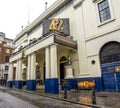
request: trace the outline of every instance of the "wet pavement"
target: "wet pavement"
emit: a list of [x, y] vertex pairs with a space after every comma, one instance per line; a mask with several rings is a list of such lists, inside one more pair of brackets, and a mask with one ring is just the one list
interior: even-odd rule
[[[103, 107], [116, 108], [120, 108], [120, 101], [119, 103], [120, 99], [120, 92], [95, 92], [95, 95], [96, 105]], [[88, 104], [92, 104], [92, 91], [80, 90], [71, 90], [73, 91], [68, 91], [67, 94], [67, 99], [72, 101], [77, 102]], [[57, 97], [60, 98], [64, 98], [64, 91], [60, 91], [59, 95], [46, 94], [49, 96]], [[36, 92], [42, 94], [44, 94], [44, 90], [43, 92], [42, 89], [39, 89], [34, 92]]]
[[2, 100], [0, 104], [1, 104], [0, 106], [1, 106], [0, 108], [89, 108], [83, 105], [75, 104], [74, 104], [60, 100], [53, 99], [48, 97], [42, 96], [39, 95], [31, 92], [24, 92], [20, 90], [16, 90], [3, 88], [0, 88], [1, 90], [0, 95]]
[[26, 102], [24, 101], [9, 94], [4, 92], [0, 92], [0, 108], [38, 108], [37, 106], [30, 104], [32, 103]]
[[[83, 91], [77, 90], [67, 91], [67, 99], [64, 99], [64, 91], [60, 91], [59, 94], [60, 95], [49, 94], [45, 94], [44, 91], [44, 87], [40, 87], [35, 91], [33, 92], [25, 90], [25, 88], [21, 90], [15, 89], [7, 89], [7, 93], [8, 92], [14, 96], [21, 98], [25, 101], [30, 101], [28, 102], [35, 104], [33, 105], [37, 105], [40, 108], [120, 108], [120, 102], [119, 104], [120, 97], [120, 93], [118, 92], [97, 92], [95, 93], [96, 97], [96, 105], [93, 105], [92, 102], [92, 95], [91, 91]], [[83, 105], [87, 105], [87, 107], [85, 106]], [[26, 108], [28, 107], [24, 107], [22, 108]]]

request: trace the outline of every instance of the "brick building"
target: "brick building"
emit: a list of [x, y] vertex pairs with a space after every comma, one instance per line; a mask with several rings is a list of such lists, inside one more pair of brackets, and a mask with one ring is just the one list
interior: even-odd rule
[[14, 47], [13, 40], [5, 37], [5, 33], [1, 32], [0, 33], [0, 80], [2, 78], [7, 79], [9, 66], [9, 58], [11, 55], [14, 49]]

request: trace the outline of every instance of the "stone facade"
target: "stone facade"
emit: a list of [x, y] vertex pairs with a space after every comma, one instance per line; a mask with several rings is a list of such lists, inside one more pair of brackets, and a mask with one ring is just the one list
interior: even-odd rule
[[[58, 93], [58, 85], [60, 82], [60, 80], [65, 78], [70, 80], [72, 89], [77, 89], [77, 80], [89, 80], [91, 79], [95, 81], [96, 87], [95, 85], [97, 91], [103, 91], [101, 90], [110, 91], [118, 91], [120, 88], [120, 83], [115, 81], [119, 80], [119, 67], [117, 72], [113, 69], [114, 72], [110, 74], [108, 64], [110, 63], [113, 68], [116, 68], [116, 66], [119, 66], [119, 55], [117, 52], [119, 49], [117, 43], [119, 44], [120, 40], [119, 36], [120, 32], [120, 15], [118, 11], [119, 9], [119, 0], [58, 0], [40, 16], [28, 26], [19, 33], [14, 40], [16, 47], [14, 55], [10, 58], [10, 63], [14, 64], [21, 60], [21, 62], [17, 64], [16, 75], [16, 81], [18, 86], [21, 81], [26, 80], [27, 82], [27, 86], [32, 87], [33, 84], [35, 86], [32, 88], [26, 88], [29, 90], [36, 90], [36, 75], [40, 75], [40, 80], [42, 80], [42, 84], [45, 84], [45, 88], [46, 92], [54, 93]], [[62, 19], [66, 19], [65, 18], [69, 19], [69, 27], [70, 35], [68, 36], [61, 34], [61, 32], [64, 28]], [[55, 19], [50, 23], [49, 29], [54, 31], [46, 33], [46, 35], [43, 35], [43, 31], [47, 26], [44, 27], [44, 21], [48, 19]], [[66, 70], [70, 70], [71, 77], [71, 67], [74, 75], [70, 78], [66, 78]], [[64, 67], [67, 65], [69, 56], [72, 63], [69, 69]], [[11, 76], [8, 80], [8, 86], [10, 86], [13, 79]], [[113, 48], [109, 49], [109, 45], [113, 44]], [[25, 76], [23, 80], [22, 77], [17, 77], [19, 75]], [[112, 82], [108, 82], [110, 76]], [[118, 59], [113, 59], [117, 55]], [[21, 89], [21, 85], [16, 87]], [[107, 71], [104, 72], [104, 67]], [[107, 55], [108, 56], [110, 60], [107, 59]], [[68, 77], [69, 76], [69, 72], [67, 72]], [[115, 51], [112, 49], [117, 49]], [[106, 54], [103, 52], [106, 51]], [[117, 61], [117, 65], [115, 64]], [[21, 71], [18, 69], [22, 69]], [[8, 73], [11, 74], [12, 72]]]

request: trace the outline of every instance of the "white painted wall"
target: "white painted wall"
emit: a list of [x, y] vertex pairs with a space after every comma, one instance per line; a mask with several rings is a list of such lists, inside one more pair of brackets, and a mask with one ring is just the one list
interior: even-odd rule
[[[97, 3], [98, 3], [103, 0], [95, 0], [98, 2], [93, 2], [93, 0], [78, 0], [80, 1], [84, 1], [80, 4], [75, 8], [74, 9], [74, 4], [72, 4], [64, 10], [59, 12], [60, 13], [56, 14], [51, 18], [69, 18], [70, 22], [70, 35], [73, 36], [73, 39], [77, 40], [78, 47], [77, 52], [77, 54], [72, 54], [73, 59], [77, 60], [73, 62], [73, 66], [75, 70], [75, 76], [78, 77], [93, 77], [101, 76], [100, 63], [99, 56], [99, 52], [102, 46], [106, 43], [110, 41], [116, 41], [120, 42], [120, 14], [119, 9], [120, 11], [119, 3], [120, 5], [120, 0], [108, 0], [109, 2], [110, 9], [111, 13], [111, 19], [103, 23], [100, 23], [99, 18], [99, 16], [97, 8]], [[29, 34], [28, 38], [39, 38], [41, 35], [42, 37], [42, 26], [39, 26], [38, 28]], [[47, 39], [47, 42], [44, 41], [42, 44], [39, 44], [35, 47], [29, 48], [26, 52], [26, 54], [30, 54], [32, 50], [33, 51], [38, 50], [38, 49], [48, 45], [50, 45], [46, 43], [51, 41]], [[27, 39], [27, 35], [25, 34], [23, 37], [16, 42], [16, 50], [18, 50], [18, 47], [22, 45], [25, 39]], [[58, 53], [58, 60], [60, 56], [63, 55], [67, 56], [68, 53], [67, 53], [61, 52], [63, 53]], [[91, 63], [92, 60], [95, 60], [95, 64], [93, 66]], [[12, 61], [16, 59], [11, 60]], [[15, 57], [18, 58], [20, 57]]]

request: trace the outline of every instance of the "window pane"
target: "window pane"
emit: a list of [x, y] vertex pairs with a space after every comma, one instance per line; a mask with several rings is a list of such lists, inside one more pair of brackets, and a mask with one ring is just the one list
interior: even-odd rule
[[105, 21], [111, 18], [109, 7], [108, 2], [108, 0], [104, 0], [98, 4], [98, 7], [100, 19], [101, 22]]
[[10, 68], [7, 66], [5, 66], [5, 70], [8, 70]]
[[9, 56], [6, 56], [6, 63], [10, 62], [9, 61]]
[[7, 48], [6, 51], [6, 53], [10, 53], [10, 49]]

